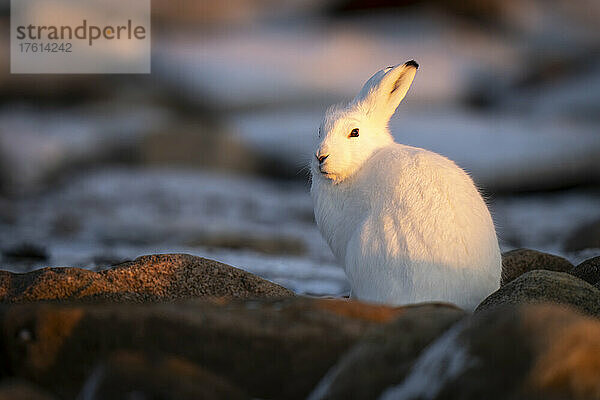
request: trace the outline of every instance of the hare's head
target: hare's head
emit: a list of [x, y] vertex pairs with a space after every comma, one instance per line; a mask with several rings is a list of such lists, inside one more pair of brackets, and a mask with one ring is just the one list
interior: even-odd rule
[[316, 150], [312, 158], [311, 166], [313, 177], [321, 176], [337, 183], [353, 175], [376, 150], [393, 142], [393, 139], [388, 129], [388, 122], [408, 90], [414, 78], [418, 65], [415, 61], [409, 61], [404, 64], [380, 70], [367, 81], [355, 99], [345, 107], [333, 107], [328, 110], [320, 127], [317, 139]]

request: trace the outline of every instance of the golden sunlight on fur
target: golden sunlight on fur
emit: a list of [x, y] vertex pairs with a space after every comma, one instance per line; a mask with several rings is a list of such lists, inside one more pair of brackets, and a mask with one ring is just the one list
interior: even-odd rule
[[312, 184], [311, 188], [317, 225], [338, 261], [344, 267], [351, 286], [353, 297], [370, 302], [401, 304], [429, 301], [451, 302], [470, 310], [500, 286], [501, 258], [493, 221], [485, 203], [469, 175], [449, 159], [427, 150], [395, 143], [387, 124], [410, 87], [419, 65], [413, 60], [404, 64], [383, 69], [370, 78], [354, 100], [344, 107], [329, 108], [319, 129], [311, 164]]

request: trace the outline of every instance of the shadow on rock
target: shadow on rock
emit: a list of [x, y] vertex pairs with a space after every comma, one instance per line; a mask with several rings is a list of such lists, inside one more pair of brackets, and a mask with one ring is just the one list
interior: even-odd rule
[[297, 399], [304, 398], [339, 357], [369, 329], [403, 314], [403, 309], [337, 300], [330, 300], [290, 297], [282, 300], [228, 301], [222, 300], [165, 304], [24, 304], [2, 305], [0, 309], [4, 369], [8, 375], [29, 379], [63, 398], [73, 398], [93, 371], [97, 362], [117, 350], [127, 350], [151, 356], [156, 355], [183, 358], [231, 382], [252, 397]]

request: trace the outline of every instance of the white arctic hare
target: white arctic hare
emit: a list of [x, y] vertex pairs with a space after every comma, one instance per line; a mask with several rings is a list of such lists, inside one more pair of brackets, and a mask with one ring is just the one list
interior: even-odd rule
[[501, 257], [493, 222], [485, 203], [470, 177], [452, 161], [438, 154], [422, 149], [395, 143], [388, 129], [388, 122], [410, 87], [418, 66], [414, 60], [381, 70], [368, 80], [358, 95], [348, 106], [329, 109], [319, 129], [318, 143], [311, 162], [312, 184], [311, 190], [317, 224], [337, 259], [344, 267], [354, 296], [365, 301], [400, 304], [428, 301], [451, 302], [471, 310], [484, 298], [499, 287], [501, 271]]

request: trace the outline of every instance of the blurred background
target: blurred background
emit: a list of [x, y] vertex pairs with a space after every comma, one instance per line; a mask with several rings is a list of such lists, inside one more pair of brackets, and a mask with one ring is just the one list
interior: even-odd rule
[[147, 253], [186, 252], [214, 259], [251, 271], [302, 293], [337, 296], [348, 292], [343, 270], [338, 267], [314, 224], [307, 165], [311, 152], [311, 140], [328, 105], [351, 99], [374, 71], [415, 58], [421, 64], [415, 81], [390, 126], [398, 142], [423, 147], [450, 157], [469, 172], [490, 201], [503, 251], [522, 246], [558, 254], [576, 262], [600, 253], [600, 4], [597, 0], [469, 0], [457, 2], [434, 0], [218, 0], [152, 0], [152, 73], [148, 75], [11, 75], [9, 71], [9, 0], [0, 1], [0, 268], [24, 272], [44, 266], [77, 266], [96, 270]]

